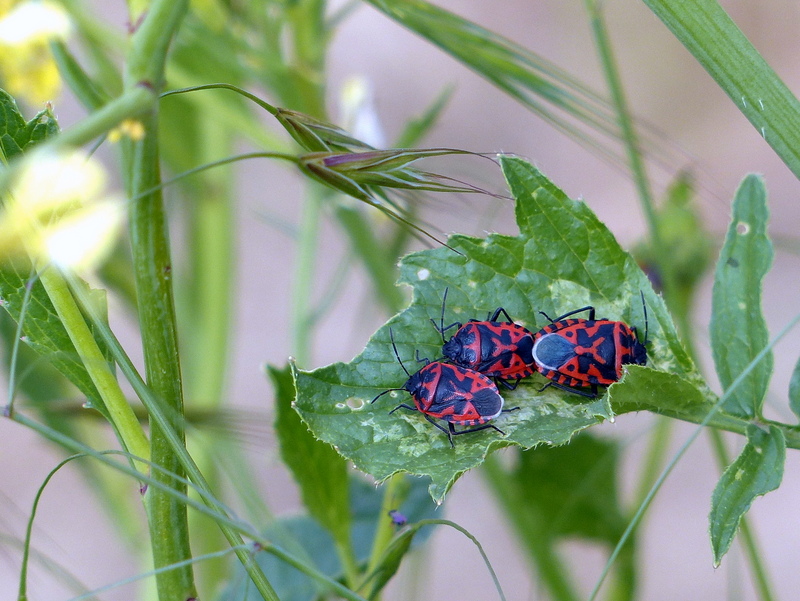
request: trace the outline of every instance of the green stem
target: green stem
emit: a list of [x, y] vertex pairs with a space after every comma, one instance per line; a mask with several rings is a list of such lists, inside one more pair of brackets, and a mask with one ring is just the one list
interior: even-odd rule
[[[124, 448], [132, 454], [146, 459], [150, 457], [149, 445], [146, 435], [120, 387], [116, 377], [111, 370], [105, 357], [99, 347], [61, 273], [51, 266], [40, 272], [40, 279], [83, 364], [99, 393]], [[141, 471], [145, 471], [147, 466], [137, 465]]]
[[399, 495], [399, 490], [403, 484], [406, 477], [401, 473], [397, 473], [389, 478], [384, 488], [384, 492], [381, 507], [378, 515], [375, 535], [373, 541], [373, 545], [365, 574], [372, 574], [378, 565], [395, 532], [394, 526], [388, 514], [392, 509], [397, 509], [399, 505], [398, 501]]
[[[172, 287], [172, 269], [165, 212], [162, 195], [159, 191], [141, 197], [131, 204], [130, 233], [147, 382], [172, 418], [171, 427], [184, 445], [182, 385]], [[171, 496], [158, 489], [148, 490], [146, 501], [149, 510], [151, 542], [155, 569], [181, 562], [191, 557], [186, 507]], [[153, 187], [160, 182], [157, 137], [157, 117], [154, 113], [144, 121], [146, 134], [143, 140], [135, 143], [132, 161], [132, 195]], [[196, 596], [191, 564], [182, 569], [158, 574], [156, 578], [160, 599], [188, 599]], [[159, 425], [151, 421], [151, 460], [171, 473], [182, 474], [182, 468]], [[165, 477], [168, 487], [185, 492], [185, 487], [173, 479], [159, 472], [155, 478]]]
[[125, 89], [140, 85], [146, 85], [154, 89], [160, 89], [163, 84], [164, 72], [168, 48], [182, 21], [189, 7], [189, 0], [152, 0], [144, 17], [131, 38], [124, 78]]
[[[766, 569], [762, 559], [763, 555], [760, 551], [757, 539], [749, 524], [748, 518], [745, 514], [741, 519], [740, 523], [743, 545], [752, 568], [757, 590], [762, 601], [771, 601], [775, 599]], [[712, 429], [709, 434], [716, 459], [721, 470], [726, 469], [731, 462], [721, 432]]]
[[[172, 427], [171, 422], [161, 402], [143, 380], [111, 330], [95, 311], [84, 292], [80, 289], [77, 281], [70, 279], [69, 283], [95, 329], [108, 346], [118, 365], [147, 410], [151, 420], [158, 425], [189, 478], [200, 492], [204, 503], [222, 517], [215, 519], [230, 545], [237, 548], [244, 543], [240, 535], [241, 527], [229, 518], [224, 506], [217, 502], [208, 483], [186, 449], [181, 439]], [[236, 555], [250, 576], [256, 588], [266, 601], [279, 601], [269, 582], [257, 563], [253, 562], [249, 553], [237, 550]], [[82, 447], [77, 447], [73, 440], [56, 433], [59, 443], [78, 452], [87, 451]], [[181, 501], [190, 506], [195, 504], [186, 498]], [[164, 491], [168, 489], [163, 483], [157, 482]], [[248, 531], [248, 535], [261, 542]], [[125, 471], [122, 466], [117, 469]]]
[[58, 148], [68, 146], [76, 147], [86, 144], [103, 135], [126, 119], [136, 117], [144, 113], [157, 102], [157, 96], [152, 89], [141, 86], [131, 88], [82, 120], [52, 139], [48, 144]]
[[[182, 385], [172, 287], [172, 268], [165, 212], [161, 191], [156, 191], [131, 202], [130, 235], [147, 381], [169, 419], [168, 427], [180, 446], [184, 446]], [[131, 40], [123, 82], [126, 90], [147, 87], [155, 91], [162, 87], [168, 47], [188, 9], [189, 0], [153, 0]], [[187, 510], [185, 504], [158, 488], [148, 489], [146, 500], [154, 565], [156, 569], [191, 559]], [[151, 111], [142, 118], [145, 136], [126, 148], [125, 165], [131, 197], [160, 183], [157, 104], [153, 103]], [[161, 423], [151, 418], [151, 461], [168, 472], [157, 471], [154, 476], [168, 487], [185, 494], [187, 486], [167, 473], [183, 476], [183, 468]], [[184, 564], [182, 568], [157, 574], [156, 581], [159, 598], [164, 601], [197, 598], [191, 564]]]
[[660, 235], [657, 216], [638, 140], [623, 89], [598, 0], [584, 0], [598, 51], [604, 70], [607, 83], [616, 112], [632, 173], [648, 224], [650, 237], [654, 245], [659, 262], [665, 260], [666, 256], [661, 252], [664, 248]]

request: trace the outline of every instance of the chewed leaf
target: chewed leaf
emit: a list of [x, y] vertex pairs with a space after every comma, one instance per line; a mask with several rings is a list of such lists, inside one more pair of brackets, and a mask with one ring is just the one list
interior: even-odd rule
[[[751, 174], [742, 181], [733, 202], [733, 214], [716, 269], [712, 298], [712, 316], [710, 334], [714, 360], [721, 384], [726, 389], [769, 343], [769, 333], [762, 309], [762, 284], [773, 260], [773, 249], [767, 233], [768, 213], [766, 190], [762, 178]], [[751, 371], [741, 384], [731, 391], [725, 404], [726, 411], [741, 417], [750, 418], [761, 414], [761, 409], [773, 368], [773, 357], [770, 351]]]
[[[485, 318], [487, 314], [502, 305], [515, 321], [534, 331], [549, 323], [538, 311], [556, 315], [588, 305], [596, 306], [599, 317], [621, 320], [636, 326], [642, 337], [647, 330], [650, 367], [679, 374], [694, 389], [704, 384], [680, 343], [661, 299], [653, 292], [646, 277], [584, 203], [572, 201], [536, 169], [522, 160], [505, 157], [501, 161], [515, 199], [520, 235], [515, 237], [493, 234], [484, 239], [453, 235], [447, 243], [461, 254], [442, 248], [410, 254], [401, 263], [401, 282], [413, 287], [413, 299], [410, 307], [393, 318], [372, 337], [364, 351], [349, 364], [339, 363], [309, 372], [294, 368], [298, 395], [295, 406], [313, 434], [332, 445], [360, 469], [382, 480], [399, 471], [431, 477], [430, 494], [440, 502], [458, 476], [481, 463], [489, 451], [511, 444], [529, 448], [542, 444], [557, 445], [566, 444], [577, 431], [613, 417], [606, 395], [589, 399], [551, 388], [540, 390], [548, 382], [538, 375], [523, 380], [513, 392], [500, 387], [506, 409], [520, 408], [500, 415], [491, 422], [504, 433], [490, 429], [455, 437], [452, 449], [446, 436], [416, 411], [401, 410], [388, 414], [400, 404], [414, 405], [406, 391], [391, 392], [370, 403], [375, 396], [388, 389], [402, 387], [407, 377], [394, 355], [389, 331], [391, 327], [400, 357], [410, 372], [417, 371], [416, 354], [433, 359], [441, 357], [442, 337], [428, 320], [441, 316], [443, 291], [448, 288], [445, 324]], [[640, 295], [644, 294], [648, 317], [646, 325]]]

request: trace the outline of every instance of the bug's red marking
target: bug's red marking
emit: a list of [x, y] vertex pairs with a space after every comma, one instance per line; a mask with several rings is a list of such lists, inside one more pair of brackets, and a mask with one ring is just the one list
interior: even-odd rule
[[[445, 289], [442, 306], [442, 314], [438, 325], [431, 320], [437, 330], [442, 335], [443, 345], [442, 351], [444, 356], [458, 366], [474, 370], [501, 383], [512, 389], [516, 387], [518, 380], [531, 375], [534, 371], [532, 351], [533, 347], [533, 334], [522, 326], [514, 323], [504, 308], [500, 307], [485, 321], [471, 320], [465, 324], [456, 322], [444, 327], [444, 317], [447, 289]], [[456, 332], [449, 340], [445, 340], [444, 333], [456, 327]], [[506, 318], [505, 322], [497, 321], [502, 314]]]
[[[645, 365], [647, 361], [646, 342], [640, 342], [635, 328], [622, 322], [603, 319], [595, 320], [595, 307], [588, 306], [566, 314], [554, 320], [543, 313], [551, 322], [534, 335], [534, 343], [532, 351], [536, 369], [552, 382], [548, 384], [579, 394], [592, 397], [597, 395], [598, 386], [607, 386], [621, 379], [624, 364]], [[568, 318], [573, 314], [589, 311], [588, 319]], [[591, 388], [591, 393], [579, 390], [581, 388]]]
[[[487, 377], [475, 371], [457, 366], [437, 361], [431, 362], [426, 359], [417, 359], [428, 363], [413, 375], [408, 372], [400, 359], [390, 329], [390, 334], [395, 354], [403, 369], [409, 377], [402, 387], [386, 390], [372, 399], [372, 403], [383, 395], [394, 390], [406, 390], [411, 396], [415, 405], [399, 404], [391, 413], [401, 408], [419, 411], [428, 421], [447, 434], [450, 444], [454, 447], [452, 436], [491, 428], [504, 435], [505, 433], [494, 425], [487, 423], [504, 411], [512, 411], [519, 408], [503, 410], [504, 402], [495, 384]], [[455, 425], [472, 427], [456, 431]], [[444, 427], [438, 420], [445, 422], [448, 427]]]

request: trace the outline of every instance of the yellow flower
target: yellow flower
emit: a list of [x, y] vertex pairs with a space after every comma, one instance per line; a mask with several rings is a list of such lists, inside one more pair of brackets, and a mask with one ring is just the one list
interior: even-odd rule
[[0, 0], [0, 79], [4, 88], [13, 96], [20, 96], [32, 103], [39, 104], [52, 99], [58, 94], [60, 87], [60, 79], [56, 65], [48, 47], [48, 41], [55, 39], [66, 39], [71, 29], [71, 24], [65, 11], [60, 5], [46, 0], [39, 1], [29, 0], [18, 2], [14, 0]]
[[105, 194], [105, 172], [97, 161], [77, 151], [66, 154], [55, 154], [51, 152], [35, 152], [25, 157], [5, 199], [4, 210], [0, 215], [0, 260], [7, 261], [27, 255], [38, 262], [51, 262], [63, 267], [86, 268], [96, 265], [112, 247], [125, 213], [124, 203], [117, 196]]
[[145, 132], [143, 122], [133, 119], [126, 119], [119, 124], [119, 126], [111, 130], [108, 135], [108, 142], [115, 143], [121, 140], [123, 136], [127, 137], [134, 141], [138, 141], [144, 138]]

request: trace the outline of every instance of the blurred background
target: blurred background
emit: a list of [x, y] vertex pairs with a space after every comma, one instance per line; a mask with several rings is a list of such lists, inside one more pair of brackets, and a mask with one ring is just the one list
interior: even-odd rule
[[[354, 80], [367, 91], [374, 121], [370, 131], [389, 146], [410, 119], [424, 112], [445, 86], [454, 86], [448, 106], [422, 145], [519, 154], [531, 161], [573, 198], [583, 198], [628, 249], [644, 235], [645, 226], [632, 181], [618, 166], [610, 164], [559, 132], [450, 57], [369, 6], [359, 4], [335, 33], [328, 59], [327, 99], [330, 117], [343, 126], [342, 99]], [[716, 84], [641, 1], [609, 0], [603, 4], [627, 97], [638, 119], [652, 125], [669, 160], [663, 165], [647, 165], [658, 199], [680, 170], [690, 171], [696, 179], [698, 209], [718, 246], [725, 234], [731, 197], [747, 172], [763, 173], [768, 191], [776, 261], [765, 282], [765, 313], [773, 335], [800, 310], [800, 184]], [[296, 487], [278, 458], [272, 431], [272, 389], [262, 369], [266, 363], [282, 366], [294, 352], [289, 321], [296, 249], [293, 234], [301, 218], [302, 180], [293, 169], [271, 160], [237, 163], [235, 303], [230, 307], [233, 326], [224, 400], [239, 413], [234, 435], [258, 474], [259, 488], [274, 514], [290, 514], [300, 506]], [[640, 529], [640, 598], [654, 601], [678, 599], [756, 599], [750, 574], [738, 544], [715, 570], [707, 534], [710, 496], [719, 474], [706, 438], [702, 435], [668, 478]], [[90, 589], [130, 577], [147, 569], [114, 535], [113, 516], [100, 506], [75, 467], [58, 474], [44, 494], [33, 536], [34, 548], [76, 576]], [[582, 2], [558, 0], [486, 2], [482, 0], [437, 0], [437, 4], [535, 51], [595, 89], [605, 92], [604, 81]], [[33, 495], [63, 453], [9, 420], [0, 420], [0, 599], [15, 597], [20, 555], [12, 540], [22, 538]], [[461, 478], [438, 513], [469, 529], [483, 544], [509, 600], [545, 599], [527, 559], [477, 470]], [[391, 585], [386, 599], [492, 599], [497, 595], [476, 549], [460, 533], [440, 528]], [[782, 487], [756, 502], [749, 514], [778, 598], [791, 599], [800, 586], [800, 521], [797, 515], [800, 475], [794, 451], [789, 452]], [[388, 314], [371, 300], [366, 277], [356, 268], [333, 299], [333, 307], [316, 326], [313, 346], [302, 367], [308, 369], [353, 358]], [[790, 88], [800, 90], [799, 42], [800, 4], [789, 0], [733, 1], [720, 2]], [[435, 232], [483, 235], [487, 230], [516, 235], [512, 203], [485, 196], [434, 196], [424, 207], [424, 218]], [[593, 429], [598, 435], [618, 438], [623, 447], [620, 493], [629, 501], [652, 416], [630, 414]], [[325, 295], [348, 245], [330, 219], [322, 217], [313, 298]], [[775, 370], [766, 411], [789, 422], [785, 391], [800, 349], [797, 336], [789, 336], [775, 348]], [[606, 560], [606, 549], [569, 541], [559, 548], [581, 580], [578, 588], [588, 595]], [[488, 162], [473, 157], [443, 160], [449, 174], [494, 192], [504, 193], [502, 174]], [[701, 285], [692, 315], [703, 373], [716, 385], [708, 341], [711, 270]], [[73, 596], [60, 573], [36, 560], [30, 578], [29, 599], [68, 599]], [[119, 300], [110, 296], [112, 326], [141, 366], [136, 329]], [[121, 35], [128, 24], [124, 4], [95, 1], [85, 4]], [[76, 123], [86, 112], [66, 90], [52, 101], [62, 129]], [[134, 599], [136, 586], [124, 586], [99, 597], [111, 600]], [[679, 423], [671, 443], [677, 450], [695, 426]], [[176, 223], [173, 233], [176, 250], [187, 233]], [[731, 454], [739, 452], [742, 437], [727, 438]], [[186, 257], [176, 256], [176, 280]], [[179, 85], [200, 85], [209, 81], [181, 81]], [[40, 106], [24, 107], [28, 119]]]

